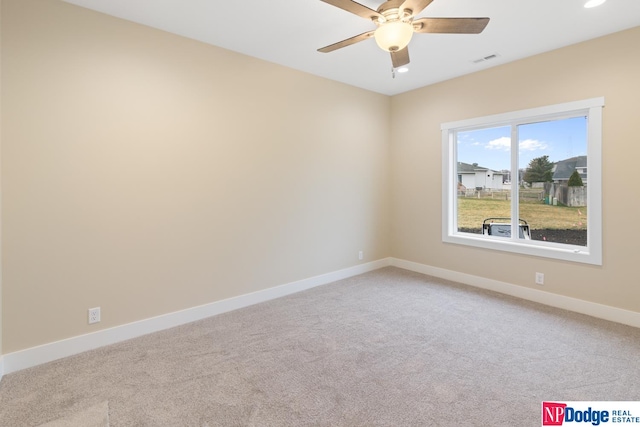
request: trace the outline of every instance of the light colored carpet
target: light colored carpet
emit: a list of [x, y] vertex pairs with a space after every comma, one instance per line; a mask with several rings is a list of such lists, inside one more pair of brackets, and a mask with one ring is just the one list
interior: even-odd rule
[[5, 426], [34, 426], [68, 417], [108, 401], [109, 426], [515, 426], [540, 425], [541, 400], [640, 400], [640, 330], [393, 268], [386, 268], [303, 292], [8, 375], [0, 383], [0, 425]]
[[109, 427], [108, 408], [108, 403], [106, 401], [90, 407], [84, 410], [78, 411], [54, 421], [43, 424], [39, 427], [67, 427], [71, 426], [94, 427]]

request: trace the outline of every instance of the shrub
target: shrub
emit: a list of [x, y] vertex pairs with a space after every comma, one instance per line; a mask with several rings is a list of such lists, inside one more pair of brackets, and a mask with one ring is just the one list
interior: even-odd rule
[[582, 179], [577, 171], [578, 170], [574, 170], [568, 181], [568, 186], [573, 187], [580, 187], [584, 186]]

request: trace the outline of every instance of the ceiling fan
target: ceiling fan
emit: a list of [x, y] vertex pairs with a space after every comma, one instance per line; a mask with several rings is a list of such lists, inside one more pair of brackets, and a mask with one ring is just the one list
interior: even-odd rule
[[434, 0], [386, 0], [376, 11], [352, 0], [320, 0], [371, 21], [376, 24], [378, 28], [318, 49], [319, 52], [327, 53], [373, 37], [381, 49], [390, 52], [393, 68], [401, 67], [410, 63], [408, 45], [414, 32], [423, 33], [479, 34], [483, 31], [489, 22], [489, 18], [425, 18], [415, 19], [416, 15], [423, 11]]

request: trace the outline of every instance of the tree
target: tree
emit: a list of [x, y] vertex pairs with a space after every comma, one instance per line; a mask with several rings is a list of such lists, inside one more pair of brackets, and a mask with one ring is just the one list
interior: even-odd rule
[[552, 175], [553, 163], [549, 162], [548, 154], [540, 157], [532, 159], [529, 164], [525, 172], [523, 180], [530, 184], [534, 182], [552, 182]]
[[568, 181], [568, 186], [573, 187], [583, 187], [584, 185], [581, 177], [577, 170], [574, 170]]

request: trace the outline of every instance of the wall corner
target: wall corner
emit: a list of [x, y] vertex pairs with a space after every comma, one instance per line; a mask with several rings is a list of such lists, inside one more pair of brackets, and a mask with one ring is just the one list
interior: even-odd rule
[[[2, 266], [2, 180], [1, 167], [0, 169], [0, 381], [1, 381], [4, 373], [4, 369], [2, 345], [3, 317], [2, 310], [3, 300], [2, 296], [3, 290], [2, 279], [3, 275]], [[1, 160], [2, 146], [2, 82], [3, 84], [2, 75], [2, 55], [3, 49], [1, 48], [2, 44], [2, 15], [3, 1], [0, 0], [0, 158]]]

